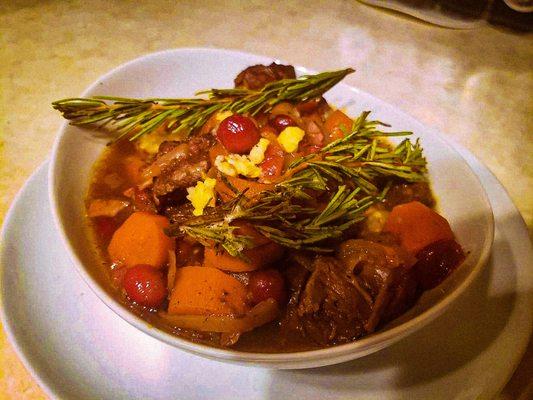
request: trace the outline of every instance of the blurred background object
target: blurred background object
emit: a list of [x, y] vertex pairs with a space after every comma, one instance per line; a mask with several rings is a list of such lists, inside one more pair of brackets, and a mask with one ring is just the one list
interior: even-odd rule
[[532, 12], [533, 10], [533, 1], [531, 0], [504, 0], [505, 3], [514, 10], [520, 12]]
[[533, 27], [533, 0], [360, 0], [361, 2], [369, 5], [388, 9], [407, 14], [433, 24], [454, 29], [472, 29], [486, 23], [503, 26], [518, 31], [531, 31]]

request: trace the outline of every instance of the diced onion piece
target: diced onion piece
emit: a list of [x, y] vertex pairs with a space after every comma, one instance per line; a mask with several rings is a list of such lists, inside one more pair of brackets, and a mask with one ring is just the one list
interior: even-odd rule
[[230, 176], [235, 177], [237, 176], [237, 172], [226, 160], [225, 162], [225, 157], [221, 155], [218, 155], [215, 160], [215, 165], [218, 170], [224, 174]]
[[270, 143], [269, 139], [261, 138], [253, 147], [248, 155], [233, 154], [216, 156], [214, 163], [217, 169], [224, 174], [233, 177], [240, 175], [252, 178], [256, 178], [260, 176], [261, 170], [257, 165], [263, 161], [265, 157], [265, 153]]
[[181, 315], [172, 315], [162, 312], [158, 313], [162, 318], [172, 325], [176, 327], [208, 332], [231, 333], [240, 333], [247, 332], [274, 320], [279, 314], [279, 309], [278, 304], [274, 299], [269, 299], [259, 303], [246, 313], [243, 317], [223, 316]]
[[265, 153], [270, 143], [269, 139], [261, 138], [257, 144], [252, 148], [248, 156], [251, 162], [256, 165], [260, 164], [264, 159], [265, 157]]
[[365, 213], [366, 217], [365, 224], [369, 232], [375, 233], [379, 233], [382, 231], [385, 224], [389, 216], [389, 212], [385, 210], [369, 209], [369, 212]]
[[169, 264], [167, 276], [167, 287], [169, 295], [170, 295], [174, 287], [176, 274], [177, 270], [176, 261], [176, 255], [174, 250], [169, 250], [168, 255], [169, 253], [168, 261], [169, 259]]

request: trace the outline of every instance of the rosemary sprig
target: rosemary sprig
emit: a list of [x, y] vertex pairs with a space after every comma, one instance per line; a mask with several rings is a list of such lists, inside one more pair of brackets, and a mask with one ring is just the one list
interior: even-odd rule
[[248, 199], [242, 194], [234, 200], [219, 207], [209, 215], [196, 217], [173, 224], [166, 232], [171, 236], [178, 236], [189, 235], [207, 246], [219, 245], [232, 255], [242, 257], [242, 251], [253, 246], [253, 242], [250, 237], [235, 234], [236, 226], [231, 224], [237, 221], [244, 220], [253, 224], [254, 228], [273, 241], [290, 248], [312, 250], [318, 252], [332, 252], [331, 247], [320, 245], [324, 240], [340, 237], [346, 229], [364, 218], [363, 214], [365, 210], [381, 198], [369, 196], [358, 198], [360, 188], [350, 190], [343, 184], [337, 190], [322, 211], [315, 208], [302, 206], [294, 202], [290, 192], [280, 189], [275, 191], [262, 193], [259, 199]]
[[[364, 212], [373, 204], [383, 199], [394, 178], [412, 182], [426, 180], [426, 162], [419, 142], [412, 143], [408, 138], [393, 148], [379, 138], [410, 135], [412, 132], [389, 132], [378, 130], [382, 126], [389, 126], [378, 121], [368, 121], [369, 112], [363, 112], [347, 132], [346, 136], [327, 145], [319, 152], [294, 161], [272, 191], [265, 191], [249, 200], [241, 193], [231, 202], [209, 209], [209, 215], [192, 218], [173, 224], [167, 232], [172, 236], [190, 235], [208, 246], [218, 245], [232, 255], [243, 257], [242, 251], [252, 246], [251, 238], [236, 234], [233, 222], [243, 220], [253, 224], [258, 231], [273, 241], [286, 247], [324, 252], [332, 251], [328, 241], [342, 236], [347, 229], [364, 218]], [[326, 198], [327, 204], [321, 211], [313, 204], [313, 199], [319, 195]], [[309, 190], [315, 191], [314, 196], [309, 194]]]
[[270, 83], [258, 91], [243, 88], [229, 89], [212, 89], [199, 92], [196, 95], [206, 95], [207, 98], [173, 99], [156, 98], [148, 99], [139, 99], [105, 96], [94, 96], [90, 98], [69, 98], [53, 102], [52, 106], [74, 125], [96, 125], [117, 133], [116, 140], [129, 135], [129, 140], [134, 140], [163, 126], [170, 133], [184, 132], [189, 133], [205, 124], [211, 115], [216, 112], [229, 111], [254, 115], [260, 112], [267, 112], [278, 103], [286, 101], [295, 102], [305, 101], [323, 94], [354, 70], [348, 67], [347, 69], [303, 76], [295, 79], [286, 79]]
[[423, 152], [418, 140], [414, 144], [408, 139], [403, 140], [400, 144], [393, 148], [379, 138], [395, 136], [408, 136], [412, 132], [386, 132], [376, 129], [380, 126], [389, 126], [378, 121], [366, 121], [370, 112], [366, 111], [357, 118], [346, 136], [331, 143], [323, 148], [316, 154], [304, 157], [292, 163], [285, 174], [291, 177], [281, 181], [280, 185], [288, 187], [295, 186], [316, 190], [327, 190], [329, 182], [333, 181], [339, 183], [347, 182], [351, 185], [359, 188], [367, 194], [376, 195], [379, 191], [377, 184], [378, 178], [388, 178], [397, 177], [411, 182], [422, 181], [426, 179], [425, 174], [427, 170]]
[[[327, 145], [318, 153], [304, 157], [292, 163], [272, 191], [263, 192], [249, 200], [242, 192], [232, 201], [208, 209], [205, 215], [178, 221], [168, 228], [167, 233], [172, 236], [190, 236], [207, 246], [217, 245], [232, 255], [244, 257], [242, 251], [253, 246], [253, 238], [238, 234], [234, 222], [243, 220], [253, 224], [256, 229], [265, 236], [286, 247], [324, 252], [331, 251], [328, 240], [341, 237], [347, 229], [364, 218], [364, 212], [373, 204], [383, 199], [392, 179], [397, 178], [412, 182], [425, 180], [426, 164], [419, 143], [406, 139], [393, 149], [380, 139], [384, 137], [410, 135], [412, 132], [387, 132], [379, 129], [388, 125], [368, 119], [369, 112], [363, 112], [346, 131], [344, 137]], [[227, 111], [255, 115], [262, 112], [267, 112], [280, 102], [302, 102], [321, 95], [354, 70], [348, 69], [273, 82], [258, 91], [241, 88], [231, 89], [210, 89], [196, 94], [206, 96], [188, 99], [137, 99], [101, 96], [67, 99], [54, 102], [53, 106], [75, 125], [95, 125], [116, 132], [115, 140], [125, 137], [134, 140], [163, 126], [168, 133], [184, 132], [189, 134], [204, 125], [213, 113]], [[326, 205], [320, 210], [313, 201], [317, 194], [310, 195], [310, 190], [316, 191]]]

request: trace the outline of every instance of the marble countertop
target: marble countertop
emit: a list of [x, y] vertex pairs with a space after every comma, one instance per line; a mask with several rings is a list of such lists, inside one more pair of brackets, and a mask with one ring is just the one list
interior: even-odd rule
[[[149, 52], [175, 47], [225, 47], [266, 55], [317, 70], [326, 70], [352, 65], [358, 70], [345, 81], [398, 107], [471, 150], [502, 181], [533, 233], [533, 99], [533, 41], [531, 37], [484, 26], [475, 30], [448, 30], [360, 4], [354, 0], [333, 2], [312, 0], [280, 2], [208, 1], [81, 1], [9, 1], [0, 4], [0, 223], [16, 193], [33, 170], [46, 159], [62, 119], [49, 106], [52, 100], [78, 95], [99, 76], [118, 64]], [[46, 397], [25, 370], [0, 329], [0, 398], [38, 399]], [[528, 390], [528, 376], [533, 376], [533, 351], [531, 343], [524, 359], [501, 397], [507, 399], [517, 398]]]

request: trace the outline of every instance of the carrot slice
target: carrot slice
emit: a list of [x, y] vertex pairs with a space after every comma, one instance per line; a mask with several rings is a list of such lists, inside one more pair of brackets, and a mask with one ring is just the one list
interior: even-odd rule
[[277, 302], [271, 298], [258, 304], [241, 317], [226, 316], [184, 315], [173, 315], [169, 313], [160, 312], [159, 315], [169, 323], [174, 326], [201, 331], [211, 332], [232, 333], [241, 333], [250, 331], [275, 319], [279, 314], [279, 308]]
[[253, 242], [253, 247], [261, 246], [268, 243], [272, 243], [272, 241], [260, 233], [254, 228], [252, 224], [242, 221], [238, 221], [231, 224], [239, 227], [233, 232], [238, 235], [248, 236], [252, 238]]
[[345, 133], [351, 130], [354, 121], [341, 111], [339, 110], [334, 110], [327, 118], [324, 124], [324, 128], [326, 132], [326, 143], [329, 143], [340, 138], [344, 137]]
[[393, 208], [384, 226], [384, 231], [391, 232], [399, 236], [402, 246], [411, 253], [416, 255], [422, 249], [431, 244], [440, 240], [450, 240], [454, 239], [454, 235], [447, 220], [433, 210], [419, 202], [414, 201], [409, 203], [399, 205]]
[[175, 277], [175, 284], [170, 298], [168, 310], [168, 314], [191, 315], [243, 315], [249, 310], [246, 302], [247, 292], [246, 288], [243, 284], [233, 277], [215, 268], [192, 266], [188, 266], [177, 269]]
[[246, 272], [260, 269], [280, 259], [284, 253], [283, 247], [276, 243], [271, 242], [244, 251], [244, 253], [249, 260], [248, 262], [238, 257], [231, 256], [231, 255], [224, 251], [219, 253], [213, 248], [206, 247], [204, 253], [204, 266], [216, 268], [227, 271], [236, 272]]
[[[243, 191], [247, 189], [245, 196], [249, 198], [253, 197], [261, 192], [268, 190], [273, 189], [274, 185], [272, 184], [259, 183], [257, 182], [239, 178], [235, 177], [226, 176], [229, 183], [235, 188], [238, 193], [242, 193]], [[226, 183], [219, 179], [216, 184], [215, 190], [221, 197], [224, 201], [228, 201], [234, 198], [236, 194], [231, 189]]]
[[109, 255], [112, 261], [118, 263], [122, 263], [129, 267], [139, 264], [147, 264], [159, 269], [167, 260], [169, 250], [174, 250], [174, 240], [166, 235], [163, 230], [169, 226], [169, 221], [165, 217], [145, 212], [135, 212], [115, 231], [108, 248]]
[[211, 165], [215, 165], [215, 161], [217, 156], [222, 155], [220, 156], [225, 156], [229, 154], [229, 152], [225, 149], [223, 145], [219, 143], [218, 143], [209, 149], [209, 157]]

